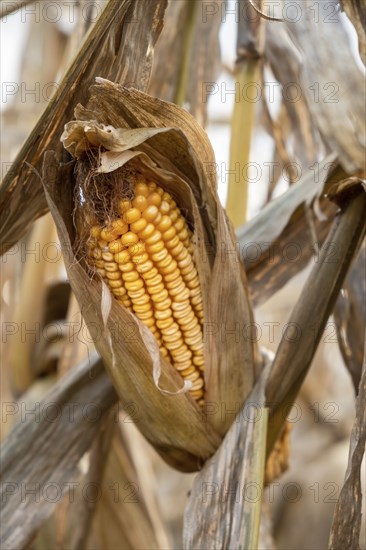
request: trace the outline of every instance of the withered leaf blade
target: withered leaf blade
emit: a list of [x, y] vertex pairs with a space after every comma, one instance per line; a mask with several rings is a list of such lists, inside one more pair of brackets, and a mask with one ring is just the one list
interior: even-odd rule
[[[93, 525], [93, 529], [100, 548], [113, 549], [117, 550], [121, 548], [136, 548], [149, 550], [169, 547], [169, 537], [164, 529], [157, 530], [151, 517], [149, 509], [146, 503], [145, 494], [152, 489], [141, 483], [139, 473], [136, 469], [136, 465], [130, 455], [127, 440], [116, 423], [113, 438], [101, 484], [101, 497], [98, 502]], [[152, 500], [156, 506], [155, 494]], [[160, 513], [157, 508], [156, 513]]]
[[[316, 253], [328, 234], [332, 221], [338, 209], [335, 205], [325, 198], [325, 193], [332, 183], [347, 176], [335, 160], [335, 155], [330, 155], [319, 166], [319, 183], [314, 184], [313, 173], [309, 172], [295, 185], [275, 200], [266, 205], [259, 214], [237, 230], [237, 238], [241, 258], [245, 266], [250, 288], [251, 298], [256, 306], [263, 303], [295, 275], [305, 268], [309, 261]], [[286, 251], [293, 247], [297, 250], [296, 261], [289, 261]], [[250, 253], [250, 247], [254, 243], [260, 252], [253, 260]], [[313, 210], [312, 202], [319, 200], [318, 209], [322, 215]]]
[[361, 0], [341, 0], [341, 5], [353, 24], [357, 32], [359, 43], [359, 50], [362, 61], [366, 66], [366, 4]]
[[219, 31], [222, 20], [221, 9], [214, 9], [203, 0], [197, 0], [193, 2], [189, 0], [182, 0], [178, 2], [169, 2], [165, 16], [165, 24], [156, 47], [150, 84], [147, 93], [165, 100], [177, 103], [180, 98], [185, 101], [190, 112], [203, 127], [207, 121], [207, 107], [210, 92], [215, 89], [215, 82], [220, 65]]
[[364, 243], [360, 250], [347, 278], [338, 299], [334, 312], [334, 318], [337, 329], [337, 336], [340, 348], [343, 358], [352, 378], [355, 390], [357, 393], [360, 382], [365, 345], [366, 303], [365, 304], [366, 290], [365, 274], [366, 268], [366, 243]]
[[[292, 40], [305, 60], [300, 75], [299, 92], [304, 95], [324, 141], [331, 151], [337, 152], [341, 164], [347, 172], [352, 173], [365, 170], [365, 148], [366, 138], [364, 121], [366, 117], [366, 108], [364, 98], [364, 76], [355, 61], [347, 34], [340, 21], [337, 9], [337, 0], [317, 3], [319, 14], [315, 21], [313, 11], [301, 1], [294, 2], [285, 0], [284, 9], [291, 6], [301, 15], [296, 22], [286, 20], [285, 25]], [[329, 18], [329, 10], [333, 7], [332, 16]], [[277, 22], [268, 22], [268, 26], [277, 24]], [[334, 44], [337, 44], [337, 52], [334, 51]]]
[[362, 372], [356, 404], [356, 415], [351, 435], [347, 470], [345, 476], [345, 480], [335, 509], [330, 536], [329, 550], [340, 550], [344, 548], [360, 548], [360, 536], [362, 512], [362, 500], [361, 467], [365, 452], [366, 434], [366, 355], [365, 353]]
[[[99, 430], [100, 423], [106, 412], [117, 402], [117, 396], [99, 358], [93, 357], [90, 362], [86, 361], [65, 375], [39, 404], [39, 418], [30, 415], [16, 426], [2, 444], [1, 451], [2, 519], [1, 547], [5, 549], [24, 548], [45, 519], [51, 515], [58, 501], [51, 501], [45, 489], [52, 482], [66, 495], [70, 483], [74, 478], [77, 465], [80, 459], [90, 446]], [[91, 422], [85, 412], [90, 403], [94, 403], [94, 409], [97, 413], [98, 421]], [[24, 499], [24, 490], [28, 487], [35, 487], [39, 498], [35, 502], [34, 495]], [[51, 422], [49, 417], [57, 411], [57, 418]]]
[[[60, 84], [57, 96], [50, 102], [7, 173], [0, 188], [1, 232], [1, 254], [13, 246], [26, 232], [30, 224], [47, 211], [47, 205], [38, 173], [41, 173], [43, 153], [47, 150], [55, 150], [59, 161], [63, 161], [65, 153], [59, 141], [60, 128], [72, 118], [75, 103], [86, 100], [86, 91], [97, 75], [128, 84], [133, 83], [135, 87], [146, 89], [149, 79], [155, 42], [161, 32], [167, 0], [142, 0], [135, 2], [128, 0], [110, 0], [101, 15]], [[131, 48], [133, 42], [137, 43], [139, 47]]]

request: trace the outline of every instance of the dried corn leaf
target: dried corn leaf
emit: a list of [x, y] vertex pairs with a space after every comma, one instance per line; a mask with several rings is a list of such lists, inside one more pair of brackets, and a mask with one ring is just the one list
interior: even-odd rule
[[[325, 198], [324, 194], [331, 184], [340, 179], [346, 175], [335, 161], [335, 155], [330, 155], [320, 164], [315, 179], [312, 171], [305, 175], [299, 182], [278, 198], [267, 205], [259, 214], [237, 230], [237, 238], [241, 254], [246, 270], [253, 302], [258, 305], [264, 302], [278, 290], [292, 277], [304, 269], [311, 257], [318, 251], [318, 241], [321, 245], [327, 235], [332, 220], [338, 209]], [[309, 222], [309, 214], [312, 202], [317, 201], [319, 196], [319, 216], [314, 210], [313, 219], [313, 228]], [[252, 259], [251, 246], [255, 246], [258, 254]], [[295, 251], [295, 259], [287, 255], [287, 251]]]
[[[302, 168], [306, 168], [314, 163], [318, 157], [321, 144], [317, 130], [317, 121], [310, 111], [307, 98], [302, 92], [302, 84], [301, 77], [304, 61], [292, 42], [286, 29], [284, 23], [276, 22], [266, 26], [265, 58], [274, 76], [282, 88], [282, 106], [280, 114], [282, 118], [278, 123], [284, 144], [289, 148], [289, 136], [294, 137], [291, 141], [292, 147], [292, 160], [299, 162]], [[269, 101], [274, 101], [274, 82], [268, 82], [270, 92]], [[286, 165], [290, 166], [290, 160], [281, 155]]]
[[128, 451], [128, 446], [120, 432], [117, 425], [115, 431], [101, 487], [101, 497], [98, 503], [93, 528], [99, 547], [111, 550], [118, 550], [128, 548], [149, 549], [169, 548], [169, 540], [165, 532], [156, 532], [152, 519], [145, 501], [145, 492], [150, 489], [141, 483], [136, 467]]
[[214, 84], [220, 67], [219, 31], [222, 19], [219, 9], [213, 9], [202, 0], [183, 0], [169, 2], [165, 17], [165, 25], [157, 44], [154, 59], [151, 81], [148, 90], [149, 94], [165, 100], [175, 102], [181, 97], [189, 110], [200, 124], [205, 125], [207, 120], [207, 108], [209, 92]]
[[[56, 499], [50, 497], [47, 488], [51, 484], [66, 495], [70, 489], [70, 484], [75, 478], [77, 465], [81, 457], [89, 448], [98, 432], [101, 421], [105, 414], [117, 400], [117, 396], [109, 379], [105, 374], [101, 361], [95, 358], [80, 365], [64, 377], [39, 403], [38, 416], [28, 414], [12, 431], [2, 445], [1, 451], [2, 515], [2, 530], [0, 542], [3, 549], [24, 548], [47, 517], [52, 514], [60, 497]], [[91, 422], [89, 417], [85, 412], [91, 402], [94, 406], [93, 412], [97, 411], [97, 420]], [[34, 489], [36, 493], [25, 495], [26, 490]]]
[[364, 243], [345, 282], [337, 302], [334, 312], [334, 319], [336, 324], [338, 341], [343, 358], [352, 378], [356, 393], [360, 382], [365, 345], [365, 338], [364, 340], [366, 317], [366, 305], [365, 301], [366, 293], [366, 287], [364, 274], [366, 270], [366, 243]]
[[366, 438], [366, 353], [364, 358], [361, 378], [356, 401], [356, 415], [352, 431], [350, 443], [348, 463], [345, 479], [336, 507], [334, 514], [332, 527], [330, 535], [329, 549], [334, 550], [341, 550], [344, 548], [350, 548], [355, 549], [360, 548], [360, 536], [362, 512], [362, 495], [361, 472], [361, 465], [364, 458]]
[[341, 0], [341, 4], [342, 8], [350, 19], [354, 26], [357, 32], [359, 43], [359, 50], [361, 58], [366, 66], [366, 4], [361, 0]]
[[[71, 118], [75, 104], [84, 99], [86, 91], [97, 75], [99, 75], [144, 89], [148, 84], [155, 42], [160, 34], [167, 0], [142, 0], [135, 2], [128, 0], [110, 0], [83, 44], [78, 54], [60, 84], [57, 95], [48, 105], [5, 177], [0, 188], [1, 232], [1, 254], [13, 246], [26, 232], [30, 224], [47, 211], [47, 207], [41, 183], [37, 174], [41, 172], [43, 154], [48, 149], [56, 150], [59, 162], [63, 159], [64, 152], [59, 142], [60, 128]], [[137, 48], [131, 48], [132, 43], [138, 44]]]
[[[286, 20], [285, 25], [290, 37], [302, 56], [303, 65], [299, 76], [300, 92], [305, 98], [323, 139], [329, 149], [338, 153], [340, 163], [348, 173], [365, 172], [365, 147], [366, 139], [364, 121], [366, 117], [366, 109], [364, 99], [364, 76], [355, 61], [346, 32], [341, 23], [337, 11], [337, 0], [317, 3], [319, 14], [315, 19], [313, 10], [304, 8], [303, 1], [284, 0], [284, 10], [289, 9], [290, 3], [301, 15], [296, 22]], [[273, 26], [276, 33], [278, 22], [267, 22], [268, 27]], [[333, 44], [338, 46], [335, 54]]]

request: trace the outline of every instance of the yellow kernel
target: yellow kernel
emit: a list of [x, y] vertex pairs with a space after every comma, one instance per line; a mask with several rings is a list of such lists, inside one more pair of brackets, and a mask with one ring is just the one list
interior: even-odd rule
[[114, 262], [104, 262], [104, 267], [107, 272], [113, 272], [118, 271], [118, 264]]
[[157, 230], [155, 230], [153, 234], [149, 237], [146, 240], [146, 244], [153, 244], [157, 242], [161, 239], [161, 233]]
[[129, 289], [129, 291], [128, 293], [130, 298], [134, 300], [141, 297], [145, 294], [145, 288], [141, 287], [141, 288], [134, 290]]
[[140, 280], [140, 278], [139, 274], [135, 271], [129, 271], [131, 272], [124, 273], [123, 272], [122, 277], [125, 282], [132, 282]]
[[169, 248], [170, 249], [175, 247], [180, 243], [179, 238], [176, 234], [175, 235], [172, 239], [168, 240], [165, 241], [167, 248]]
[[106, 271], [103, 269], [100, 268], [96, 269], [96, 271], [101, 277], [105, 278], [106, 274]]
[[103, 260], [107, 262], [113, 262], [114, 260], [114, 255], [112, 253], [108, 252], [103, 252], [102, 255]]
[[166, 348], [170, 351], [172, 351], [180, 348], [184, 340], [180, 339], [174, 342], [167, 342], [166, 344]]
[[116, 239], [118, 235], [116, 232], [104, 228], [101, 232], [101, 236], [102, 240], [107, 241], [107, 242], [112, 241]]
[[141, 313], [143, 314], [151, 310], [151, 306], [149, 303], [140, 305], [133, 303], [133, 308], [136, 313]]
[[122, 220], [124, 219], [115, 219], [111, 224], [112, 231], [121, 235], [128, 231], [128, 225]]
[[167, 256], [166, 260], [168, 261], [165, 264], [165, 259], [164, 261], [159, 263], [159, 270], [165, 275], [175, 272], [177, 268], [177, 264], [173, 259], [171, 262], [171, 257]]
[[161, 213], [161, 214], [165, 215], [170, 213], [170, 204], [165, 200], [163, 200], [160, 205], [159, 209]]
[[161, 296], [157, 295], [154, 295], [150, 298], [154, 299], [155, 306], [156, 310], [162, 311], [163, 310], [170, 309], [171, 301], [168, 297], [164, 299], [165, 293], [163, 292], [162, 291]]
[[147, 200], [150, 205], [154, 205], [158, 207], [161, 205], [162, 199], [160, 195], [156, 192], [152, 192], [147, 198]]
[[[163, 278], [162, 280], [162, 276], [158, 273], [153, 277], [149, 278], [146, 282], [146, 283], [149, 287], [149, 288], [157, 285], [162, 284]], [[164, 289], [164, 284], [163, 287]]]
[[132, 259], [132, 261], [136, 264], [144, 264], [149, 258], [148, 254], [144, 252], [145, 253], [139, 254], [133, 254]]
[[129, 246], [137, 244], [138, 240], [139, 240], [137, 235], [135, 233], [131, 232], [126, 232], [121, 238], [122, 245]]
[[117, 239], [110, 242], [109, 241], [108, 247], [110, 252], [114, 254], [122, 251], [124, 248], [120, 239]]
[[177, 209], [170, 211], [170, 216], [172, 223], [175, 223], [176, 221], [180, 216], [179, 210]]
[[136, 291], [141, 289], [144, 287], [144, 283], [142, 279], [138, 279], [138, 280], [130, 282], [126, 282], [125, 285], [126, 289], [129, 291]]
[[133, 223], [137, 221], [141, 218], [141, 212], [136, 208], [132, 208], [125, 212], [124, 217], [125, 221], [129, 224]]
[[155, 319], [158, 321], [156, 322], [170, 319], [171, 321], [169, 322], [173, 322], [172, 313], [171, 309], [170, 308], [166, 308], [168, 309], [158, 311], [160, 310], [155, 311]]
[[[151, 307], [150, 308], [150, 309], [144, 312], [140, 312], [139, 317], [140, 319], [146, 321], [144, 320], [152, 319], [154, 322], [154, 313]], [[152, 324], [155, 325], [155, 322]]]
[[[122, 286], [117, 288], [115, 287], [114, 286], [113, 294], [118, 297], [122, 297], [127, 295], [127, 293], [126, 289]], [[112, 281], [110, 281], [109, 283], [111, 286], [112, 282]]]
[[121, 200], [119, 203], [119, 209], [122, 215], [124, 212], [131, 208], [132, 205], [130, 200]]
[[155, 230], [155, 228], [153, 224], [152, 223], [148, 223], [144, 229], [138, 233], [140, 238], [143, 239], [145, 239], [152, 235]]
[[163, 340], [165, 344], [168, 343], [175, 342], [179, 340], [182, 341], [182, 337], [179, 331], [178, 331], [173, 334], [169, 335], [163, 335]]
[[142, 197], [146, 197], [148, 196], [150, 192], [148, 186], [144, 183], [140, 182], [142, 183], [137, 183], [135, 187], [135, 196], [140, 195], [144, 196]]
[[102, 250], [99, 248], [95, 248], [92, 253], [92, 257], [96, 259], [101, 259], [102, 257]]
[[[164, 289], [163, 284], [161, 289], [155, 290], [155, 288], [156, 288], [160, 285], [157, 285], [157, 287], [153, 287], [154, 291], [153, 290], [149, 288], [151, 300], [155, 303], [163, 303], [167, 302], [169, 295], [166, 289]], [[169, 304], [166, 306], [169, 307], [171, 303], [169, 299]]]
[[144, 274], [144, 278], [147, 282], [158, 274], [158, 270], [154, 267], [151, 268], [151, 269]]
[[192, 361], [194, 365], [198, 366], [199, 367], [204, 365], [204, 358], [202, 357], [194, 357]]
[[118, 272], [106, 272], [106, 277], [111, 280], [119, 280], [121, 278], [121, 274]]
[[106, 263], [102, 260], [95, 260], [94, 262], [94, 266], [98, 268], [104, 269], [104, 264]]
[[129, 253], [130, 253], [132, 257], [136, 255], [139, 255], [145, 252], [145, 248], [144, 244], [140, 241], [138, 241], [138, 242], [129, 246]]
[[159, 252], [164, 249], [164, 244], [162, 240], [158, 241], [154, 244], [148, 245], [146, 245], [146, 250], [151, 254], [155, 254]]
[[157, 227], [159, 231], [163, 233], [172, 227], [172, 223], [168, 215], [163, 215]]
[[126, 250], [122, 250], [122, 251], [115, 254], [114, 257], [116, 263], [121, 264], [129, 262], [131, 257], [130, 256], [129, 252]]
[[96, 239], [100, 238], [99, 237], [101, 232], [101, 228], [98, 226], [93, 226], [90, 231], [90, 236]]
[[132, 271], [135, 267], [133, 263], [131, 262], [126, 262], [128, 263], [120, 264], [119, 265], [119, 270], [124, 273]]
[[144, 278], [146, 279], [146, 278], [145, 274], [149, 272], [153, 267], [153, 263], [149, 260], [146, 261], [142, 263], [136, 262], [136, 268], [139, 272], [139, 273], [143, 274]]
[[143, 304], [150, 303], [150, 299], [149, 295], [145, 293], [143, 296], [134, 299], [134, 303], [137, 305], [141, 305]]
[[139, 220], [131, 224], [130, 227], [131, 231], [138, 233], [145, 229], [148, 223], [142, 216]]
[[117, 289], [121, 287], [122, 285], [122, 280], [120, 279], [118, 280], [109, 280], [108, 282], [109, 286], [113, 289]]
[[168, 256], [168, 252], [165, 248], [158, 253], [152, 254], [151, 259], [155, 262], [160, 262], [165, 259]]
[[196, 371], [196, 367], [192, 365], [192, 364], [191, 360], [190, 360], [180, 363], [174, 363], [175, 368], [177, 369], [184, 378], [190, 374]]
[[[177, 245], [169, 250], [169, 252], [173, 257], [177, 259], [178, 262], [183, 261], [183, 260], [184, 259], [179, 256], [183, 253], [187, 254], [187, 253], [182, 242], [179, 241]], [[188, 256], [189, 257], [189, 261], [190, 261], [190, 257]], [[180, 263], [177, 264], [180, 266]], [[168, 246], [167, 244], [167, 248], [169, 248]], [[187, 259], [185, 258], [184, 258], [185, 260]]]
[[174, 224], [174, 226], [176, 230], [178, 233], [184, 229], [185, 227], [185, 222], [183, 218], [181, 216]]
[[143, 212], [142, 214], [143, 218], [150, 222], [154, 221], [157, 216], [159, 213], [159, 211], [155, 204], [150, 204]]
[[146, 197], [140, 194], [140, 195], [135, 196], [135, 197], [132, 202], [134, 208], [136, 208], [141, 212], [142, 212], [147, 208], [148, 204]]

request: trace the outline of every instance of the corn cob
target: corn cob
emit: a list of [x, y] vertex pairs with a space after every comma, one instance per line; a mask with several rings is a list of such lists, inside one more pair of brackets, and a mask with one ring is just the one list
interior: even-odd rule
[[192, 256], [191, 231], [171, 195], [153, 182], [147, 182], [143, 177], [139, 177], [133, 188], [133, 198], [120, 200], [119, 205], [119, 217], [102, 227], [98, 225], [91, 227], [88, 243], [88, 255], [90, 263], [108, 285], [117, 301], [136, 315], [153, 333], [162, 353], [180, 373], [183, 378], [192, 382], [190, 394], [199, 404], [203, 404], [204, 389], [203, 372], [204, 366], [202, 330], [203, 322], [203, 305], [199, 280]]

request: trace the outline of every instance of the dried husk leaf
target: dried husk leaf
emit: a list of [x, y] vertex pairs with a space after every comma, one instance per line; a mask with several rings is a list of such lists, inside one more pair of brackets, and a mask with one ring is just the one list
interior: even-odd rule
[[[233, 415], [221, 415], [219, 404], [230, 409], [243, 402], [253, 385], [253, 344], [241, 337], [238, 341], [234, 334], [221, 339], [217, 320], [229, 330], [239, 321], [251, 323], [252, 315], [248, 299], [245, 275], [236, 252], [233, 232], [217, 197], [214, 170], [205, 171], [205, 164], [213, 165], [214, 159], [210, 144], [205, 133], [188, 113], [174, 105], [157, 100], [139, 92], [99, 79], [98, 85], [91, 88], [91, 97], [86, 109], [79, 105], [76, 110], [77, 121], [67, 124], [62, 138], [67, 149], [78, 158], [76, 165], [81, 166], [85, 149], [100, 147], [99, 173], [107, 173], [126, 164], [160, 182], [171, 193], [193, 227], [196, 250], [194, 257], [199, 274], [203, 296], [205, 319], [205, 365], [206, 405], [216, 404], [204, 416], [192, 398], [182, 391], [184, 384], [179, 374], [159, 353], [158, 345], [148, 329], [132, 314], [108, 295], [99, 279], [92, 279], [74, 250], [77, 237], [72, 221], [75, 188], [74, 163], [53, 171], [51, 154], [46, 156], [45, 183], [47, 199], [59, 232], [71, 285], [80, 304], [86, 324], [98, 328], [99, 336], [95, 343], [114, 382], [123, 404], [134, 402], [138, 408], [136, 425], [168, 463], [184, 471], [196, 470], [213, 452], [233, 419]], [[119, 368], [123, 359], [131, 367], [127, 370]], [[161, 388], [175, 395], [167, 397]], [[223, 247], [227, 249], [227, 255], [222, 254]]]

